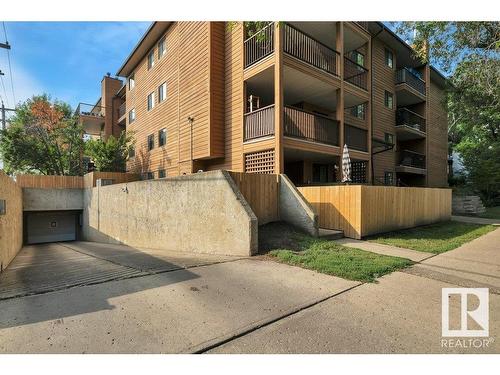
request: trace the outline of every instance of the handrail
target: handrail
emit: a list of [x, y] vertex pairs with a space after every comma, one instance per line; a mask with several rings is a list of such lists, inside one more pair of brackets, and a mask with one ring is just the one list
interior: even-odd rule
[[300, 111], [306, 113], [316, 116], [324, 118], [329, 120], [338, 121], [337, 119], [332, 117], [311, 111], [297, 107], [289, 105], [285, 105], [286, 108], [288, 108]]
[[339, 121], [330, 117], [318, 114], [290, 106], [285, 106], [284, 127], [284, 134], [288, 136], [336, 146], [339, 146]]
[[426, 95], [425, 81], [410, 70], [405, 67], [397, 70], [396, 75], [396, 84], [404, 83], [408, 85], [417, 91], [424, 96]]
[[420, 117], [420, 118], [425, 120], [426, 118], [423, 116], [405, 107], [401, 107], [397, 109], [399, 110], [403, 110], [410, 113], [410, 114]]
[[[344, 80], [350, 83], [363, 89], [367, 90], [367, 75], [368, 69], [347, 57], [348, 56], [344, 56]], [[348, 73], [349, 70], [355, 70], [356, 72], [350, 75]]]
[[[273, 53], [274, 51], [274, 27], [274, 23], [271, 23], [266, 26], [244, 41], [244, 69], [252, 65]], [[264, 40], [259, 40], [258, 38], [261, 33], [266, 33]]]
[[291, 28], [309, 38], [313, 40], [322, 46], [334, 52], [340, 56], [340, 53], [334, 49], [328, 46], [315, 38], [309, 34], [301, 30], [300, 30], [289, 23], [285, 23], [285, 26], [287, 26]]
[[274, 104], [272, 104], [255, 110], [253, 111], [244, 113], [244, 117], [245, 116], [257, 113], [258, 112], [262, 111], [271, 107], [274, 107]]
[[412, 75], [414, 77], [424, 83], [425, 83], [425, 81], [411, 70], [407, 67], [402, 67], [404, 68], [400, 68], [406, 71]]
[[426, 118], [410, 110], [405, 107], [399, 107], [396, 112], [396, 126], [406, 126], [412, 129], [420, 131], [424, 133], [426, 132]]
[[273, 104], [254, 111], [246, 113], [244, 117], [244, 122], [243, 137], [244, 141], [252, 140], [252, 139], [264, 137], [274, 135], [275, 128], [274, 123], [274, 104]]
[[368, 72], [368, 69], [366, 68], [362, 65], [361, 65], [350, 58], [348, 56], [344, 55], [345, 60], [348, 60], [350, 62], [363, 70], [364, 70], [365, 73]]
[[415, 151], [405, 149], [401, 151], [404, 152], [414, 154], [420, 156], [424, 156], [426, 155]]
[[244, 43], [249, 40], [255, 37], [259, 34], [263, 32], [269, 27], [274, 24], [274, 22], [270, 22], [269, 24], [265, 26], [261, 29], [255, 33], [251, 36], [245, 39], [244, 42]]

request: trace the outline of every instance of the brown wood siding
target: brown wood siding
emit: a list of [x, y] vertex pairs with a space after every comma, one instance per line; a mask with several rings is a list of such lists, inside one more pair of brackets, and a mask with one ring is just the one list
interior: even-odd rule
[[[374, 39], [372, 48], [373, 52], [372, 61], [373, 89], [373, 99], [372, 104], [373, 108], [372, 129], [372, 137], [384, 140], [384, 133], [389, 133], [395, 135], [395, 110], [396, 106], [395, 83], [395, 70], [388, 67], [385, 63], [385, 50], [386, 46], [378, 39]], [[373, 157], [373, 163], [374, 175], [377, 179], [383, 177], [385, 171], [394, 171], [396, 159], [395, 158], [395, 151], [392, 150], [378, 154]], [[394, 110], [385, 107], [385, 90], [394, 94]], [[395, 56], [394, 52], [394, 66], [396, 66]]]
[[428, 117], [429, 123], [427, 127], [428, 146], [427, 161], [427, 183], [429, 187], [444, 187], [448, 186], [447, 179], [447, 158], [448, 154], [447, 149], [447, 115], [446, 110], [443, 104], [445, 99], [445, 95], [444, 91], [431, 81], [429, 103], [430, 112]]
[[19, 187], [24, 188], [51, 188], [60, 189], [73, 188], [80, 189], [84, 187], [84, 177], [80, 176], [70, 176], [48, 175], [16, 175], [16, 182]]

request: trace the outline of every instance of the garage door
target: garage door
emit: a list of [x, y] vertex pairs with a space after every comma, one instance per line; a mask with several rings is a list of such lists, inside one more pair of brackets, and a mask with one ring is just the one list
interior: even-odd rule
[[67, 241], [76, 240], [76, 236], [77, 214], [73, 212], [44, 212], [42, 213], [28, 213], [26, 221], [26, 240], [28, 244], [51, 242]]

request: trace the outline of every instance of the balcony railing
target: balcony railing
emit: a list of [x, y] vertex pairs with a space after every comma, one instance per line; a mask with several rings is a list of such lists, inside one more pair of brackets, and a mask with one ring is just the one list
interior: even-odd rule
[[367, 152], [368, 150], [368, 131], [345, 123], [344, 130], [344, 140], [347, 145], [349, 149]]
[[339, 122], [336, 120], [329, 117], [317, 114], [293, 107], [286, 106], [284, 110], [284, 135], [287, 136], [338, 146], [339, 144]]
[[368, 31], [369, 22], [363, 21], [355, 21], [356, 24], [367, 31]]
[[126, 102], [125, 102], [120, 105], [118, 113], [118, 117], [120, 118], [124, 116], [126, 112]]
[[426, 94], [425, 82], [413, 72], [407, 68], [401, 68], [396, 73], [396, 84], [405, 83], [417, 91], [421, 94], [425, 96]]
[[344, 80], [354, 85], [367, 90], [367, 84], [368, 70], [362, 66], [353, 61], [347, 57], [344, 57]]
[[273, 53], [274, 49], [274, 23], [271, 23], [244, 41], [244, 48], [245, 60], [244, 67], [246, 68], [250, 66], [260, 60]]
[[95, 105], [84, 103], [79, 103], [75, 111], [75, 115], [80, 116], [89, 116], [93, 117], [102, 118], [104, 117], [104, 110], [105, 108], [103, 106]]
[[274, 125], [274, 104], [248, 113], [244, 114], [244, 141], [252, 140], [252, 139], [274, 135], [275, 128]]
[[334, 75], [339, 76], [339, 64], [340, 54], [334, 50], [305, 33], [301, 31], [289, 24], [284, 24], [284, 52], [313, 66]]
[[396, 126], [407, 126], [411, 128], [422, 132], [426, 132], [426, 119], [414, 112], [406, 108], [398, 108], [396, 114]]
[[426, 167], [426, 159], [425, 155], [415, 152], [408, 150], [402, 150], [400, 156], [400, 161], [399, 165], [423, 169], [427, 168]]

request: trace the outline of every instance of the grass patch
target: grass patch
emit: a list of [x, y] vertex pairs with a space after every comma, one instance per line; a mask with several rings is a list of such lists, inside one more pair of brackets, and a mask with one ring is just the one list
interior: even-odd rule
[[500, 206], [495, 206], [497, 207], [486, 207], [486, 211], [483, 213], [478, 215], [478, 217], [490, 219], [499, 219], [500, 221]]
[[495, 229], [493, 225], [483, 225], [450, 221], [441, 223], [399, 231], [386, 233], [368, 238], [369, 241], [430, 253], [439, 254], [454, 249], [483, 235]]
[[396, 257], [381, 255], [357, 249], [342, 246], [332, 241], [318, 239], [293, 231], [288, 228], [286, 230], [287, 236], [282, 236], [283, 232], [278, 226], [274, 225], [271, 231], [273, 236], [277, 238], [281, 236], [286, 243], [293, 243], [293, 246], [286, 246], [289, 248], [284, 248], [272, 249], [269, 253], [270, 256], [281, 262], [288, 264], [305, 268], [351, 280], [367, 282], [373, 282], [376, 278], [388, 273], [410, 266], [413, 262], [407, 259]]

